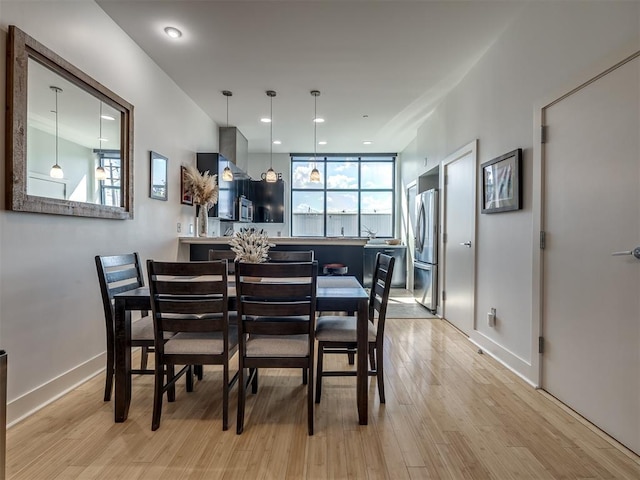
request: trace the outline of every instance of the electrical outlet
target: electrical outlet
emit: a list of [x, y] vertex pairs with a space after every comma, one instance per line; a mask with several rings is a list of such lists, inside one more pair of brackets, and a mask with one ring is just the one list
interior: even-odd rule
[[487, 320], [488, 326], [493, 327], [495, 327], [496, 321], [496, 309], [491, 307], [490, 312], [487, 313]]
[[177, 222], [177, 233], [181, 233], [182, 229], [181, 231], [181, 223], [179, 222]]

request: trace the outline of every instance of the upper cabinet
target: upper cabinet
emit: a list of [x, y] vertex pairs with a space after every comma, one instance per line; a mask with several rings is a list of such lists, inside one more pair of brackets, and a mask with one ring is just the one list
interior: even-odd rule
[[[209, 210], [209, 217], [217, 217], [225, 221], [238, 221], [238, 213], [237, 200], [241, 195], [251, 199], [251, 180], [248, 175], [225, 157], [219, 153], [197, 153], [197, 169], [202, 172], [207, 171], [211, 174], [218, 174], [219, 196], [218, 203]], [[233, 175], [233, 181], [224, 181], [222, 178], [222, 172], [227, 165], [231, 170]]]
[[259, 223], [284, 223], [284, 204], [285, 186], [283, 180], [278, 180], [277, 182], [271, 183], [264, 181], [253, 181], [254, 222]]

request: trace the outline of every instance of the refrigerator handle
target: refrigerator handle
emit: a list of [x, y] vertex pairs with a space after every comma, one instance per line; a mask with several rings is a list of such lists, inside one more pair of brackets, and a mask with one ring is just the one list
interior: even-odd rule
[[416, 243], [415, 247], [417, 252], [422, 252], [424, 244], [424, 238], [425, 218], [425, 212], [424, 203], [421, 202], [419, 210], [418, 215], [416, 230]]

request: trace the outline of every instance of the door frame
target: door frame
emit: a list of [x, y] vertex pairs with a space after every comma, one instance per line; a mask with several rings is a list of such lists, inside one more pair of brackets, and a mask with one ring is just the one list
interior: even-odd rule
[[414, 180], [408, 183], [404, 191], [404, 200], [407, 206], [406, 215], [406, 222], [405, 243], [407, 246], [407, 290], [413, 291], [414, 285], [414, 281], [413, 262], [415, 249], [414, 240], [414, 230], [413, 232], [414, 225], [411, 225], [411, 209], [415, 209], [415, 201], [413, 205], [409, 202], [409, 194], [411, 188], [415, 188], [417, 197], [418, 181]]
[[544, 276], [541, 243], [541, 233], [544, 229], [544, 220], [543, 216], [545, 195], [544, 188], [545, 162], [543, 136], [542, 134], [546, 109], [589, 84], [629, 61], [634, 57], [640, 55], [637, 42], [631, 42], [580, 72], [564, 85], [535, 103], [534, 110], [533, 133], [532, 199], [532, 232], [533, 236], [532, 267], [531, 357], [529, 371], [525, 374], [528, 381], [532, 383], [535, 388], [542, 388], [542, 352], [540, 346], [540, 340], [543, 334], [543, 284]]
[[440, 170], [441, 174], [439, 180], [440, 189], [441, 193], [440, 198], [440, 231], [438, 236], [439, 246], [439, 264], [438, 281], [441, 286], [438, 310], [438, 315], [446, 319], [446, 294], [445, 289], [446, 285], [447, 251], [444, 235], [447, 229], [446, 207], [447, 173], [447, 169], [448, 165], [468, 155], [472, 157], [473, 194], [472, 237], [472, 281], [471, 302], [472, 318], [471, 327], [474, 331], [476, 327], [476, 321], [475, 302], [477, 287], [476, 261], [477, 245], [477, 186], [478, 182], [477, 175], [477, 160], [478, 140], [475, 139], [448, 155], [440, 164]]

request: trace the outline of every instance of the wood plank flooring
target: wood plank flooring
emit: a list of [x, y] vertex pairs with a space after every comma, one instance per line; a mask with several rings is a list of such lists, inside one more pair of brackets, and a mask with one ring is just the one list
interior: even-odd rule
[[[299, 370], [262, 370], [259, 393], [248, 397], [244, 434], [235, 435], [236, 387], [232, 391], [230, 406], [230, 431], [221, 431], [220, 367], [205, 367], [205, 377], [190, 395], [180, 382], [175, 403], [164, 403], [161, 426], [155, 433], [150, 430], [153, 382], [152, 376], [135, 376], [133, 383], [133, 398], [127, 423], [114, 424], [112, 402], [102, 402], [103, 380], [102, 374], [7, 431], [7, 479], [331, 479], [640, 479], [640, 459], [550, 397], [530, 387], [490, 357], [477, 353], [477, 348], [447, 322], [437, 319], [396, 319], [387, 321], [386, 356], [386, 405], [379, 405], [375, 379], [370, 379], [370, 425], [358, 426], [354, 377], [329, 378], [324, 380], [322, 400], [315, 410], [315, 436], [307, 436], [305, 391]], [[328, 368], [342, 368], [347, 356], [327, 356]]]

